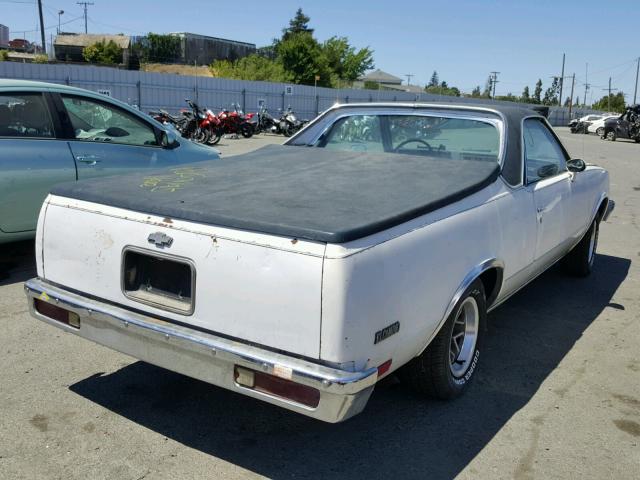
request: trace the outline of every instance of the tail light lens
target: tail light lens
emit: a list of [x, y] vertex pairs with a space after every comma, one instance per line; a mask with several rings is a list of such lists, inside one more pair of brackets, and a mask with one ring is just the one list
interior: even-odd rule
[[77, 329], [80, 329], [80, 318], [76, 313], [39, 299], [34, 299], [34, 306], [36, 311], [46, 317], [60, 322]]
[[320, 393], [317, 389], [269, 374], [236, 366], [234, 372], [234, 378], [237, 383], [243, 387], [248, 388], [313, 408], [315, 408], [319, 405], [320, 397]]

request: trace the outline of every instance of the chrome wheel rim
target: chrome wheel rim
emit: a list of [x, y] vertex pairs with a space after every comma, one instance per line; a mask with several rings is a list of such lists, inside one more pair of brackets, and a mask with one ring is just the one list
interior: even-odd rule
[[473, 360], [478, 336], [479, 318], [479, 312], [476, 300], [472, 297], [468, 297], [463, 302], [459, 309], [455, 318], [450, 340], [449, 361], [452, 375], [457, 378], [462, 377], [467, 371]]
[[589, 244], [588, 257], [588, 261], [589, 265], [592, 265], [594, 260], [597, 243], [597, 227], [594, 223], [590, 237]]

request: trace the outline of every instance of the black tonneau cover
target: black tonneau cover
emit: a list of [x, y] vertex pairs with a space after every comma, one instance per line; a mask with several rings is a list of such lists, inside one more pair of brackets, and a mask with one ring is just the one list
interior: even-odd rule
[[341, 243], [364, 237], [397, 225], [456, 201], [483, 188], [497, 179], [500, 166], [491, 161], [457, 160], [398, 154], [380, 154], [333, 151], [322, 148], [279, 146], [273, 145], [239, 156], [156, 171], [96, 179], [58, 185], [51, 190], [53, 194], [171, 218], [322, 242]]

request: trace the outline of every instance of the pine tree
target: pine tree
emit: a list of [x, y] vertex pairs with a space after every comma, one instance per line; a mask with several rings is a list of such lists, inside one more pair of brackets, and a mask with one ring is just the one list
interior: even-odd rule
[[538, 103], [538, 105], [541, 101], [542, 87], [542, 81], [543, 80], [539, 79], [538, 80], [535, 87], [534, 93], [532, 99], [533, 103]]
[[430, 87], [438, 87], [439, 85], [439, 79], [437, 71], [434, 70], [434, 71], [431, 77], [429, 84]]
[[521, 97], [521, 101], [525, 103], [529, 103], [531, 99], [530, 95], [529, 88], [528, 86], [525, 86], [522, 93]]

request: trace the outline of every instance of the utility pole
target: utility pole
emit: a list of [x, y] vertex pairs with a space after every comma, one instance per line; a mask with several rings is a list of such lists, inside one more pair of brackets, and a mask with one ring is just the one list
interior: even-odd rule
[[640, 57], [638, 57], [637, 62], [636, 78], [635, 85], [634, 95], [633, 100], [633, 104], [636, 104], [636, 100], [638, 88], [638, 78], [640, 70]]
[[611, 112], [611, 105], [610, 107], [611, 101], [611, 95], [612, 91], [615, 91], [619, 89], [615, 88], [612, 88], [611, 85], [611, 77], [609, 77], [608, 88], [606, 89], [601, 89], [607, 91], [608, 91], [608, 98], [607, 96], [608, 102], [608, 111]]
[[575, 72], [572, 76], [572, 80], [571, 93], [569, 107], [569, 118], [571, 118], [572, 109], [573, 103], [573, 99], [575, 80]]
[[586, 63], [585, 76], [585, 82], [584, 87], [585, 85], [584, 98], [583, 105], [586, 106], [586, 101], [587, 93], [588, 89], [589, 91], [590, 85], [588, 82], [588, 63]]
[[84, 8], [84, 16], [85, 30], [85, 34], [89, 33], [88, 32], [87, 21], [87, 8], [88, 6], [92, 6], [95, 4], [92, 2], [75, 2], [79, 5], [82, 5]]
[[562, 67], [560, 79], [560, 84], [559, 89], [560, 87], [559, 94], [559, 106], [562, 106], [562, 101], [563, 85], [564, 79], [565, 59], [565, 53], [563, 53]]
[[497, 82], [498, 84], [497, 75], [501, 72], [494, 71], [490, 72], [490, 79], [492, 90], [492, 96], [491, 94], [492, 99], [495, 99], [495, 94], [496, 86]]
[[42, 44], [42, 54], [46, 53], [45, 33], [44, 26], [43, 18], [42, 5], [42, 0], [38, 0], [39, 19], [40, 21], [41, 40]]
[[415, 74], [405, 74], [405, 75], [407, 78], [407, 86], [411, 85], [410, 84], [411, 77], [415, 76], [413, 75]]

